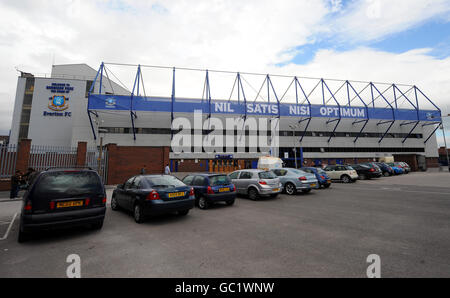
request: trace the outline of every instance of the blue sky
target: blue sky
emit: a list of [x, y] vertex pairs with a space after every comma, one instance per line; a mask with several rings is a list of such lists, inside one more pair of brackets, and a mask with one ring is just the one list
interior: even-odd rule
[[399, 54], [412, 50], [425, 48], [429, 48], [432, 50], [427, 54], [438, 59], [443, 59], [450, 56], [450, 21], [441, 18], [429, 20], [404, 31], [384, 36], [372, 41], [367, 41], [355, 42], [354, 40], [348, 41], [344, 41], [333, 35], [329, 36], [325, 35], [317, 36], [317, 41], [297, 47], [298, 54], [292, 60], [286, 63], [292, 62], [298, 64], [306, 64], [311, 62], [319, 50], [332, 50], [340, 52], [353, 50], [359, 47], [369, 47], [381, 51], [392, 53]]

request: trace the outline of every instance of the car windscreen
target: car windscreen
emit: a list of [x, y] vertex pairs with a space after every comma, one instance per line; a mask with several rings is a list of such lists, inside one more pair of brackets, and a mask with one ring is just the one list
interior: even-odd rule
[[262, 179], [275, 179], [278, 177], [272, 172], [268, 171], [266, 172], [262, 172], [258, 173], [259, 178]]
[[344, 167], [348, 170], [354, 170], [354, 168], [350, 166], [346, 166]]
[[149, 187], [160, 188], [170, 188], [184, 186], [186, 185], [181, 181], [175, 177], [171, 176], [160, 176], [158, 177], [145, 177], [144, 179], [146, 183]]
[[76, 172], [62, 172], [51, 172], [43, 174], [37, 183], [34, 192], [35, 195], [41, 197], [45, 196], [51, 198], [67, 198], [87, 195], [92, 194], [103, 194], [103, 186], [99, 177], [96, 173], [84, 171]]
[[231, 184], [231, 180], [228, 176], [224, 175], [220, 175], [216, 176], [209, 177], [211, 186], [226, 185], [227, 185]]

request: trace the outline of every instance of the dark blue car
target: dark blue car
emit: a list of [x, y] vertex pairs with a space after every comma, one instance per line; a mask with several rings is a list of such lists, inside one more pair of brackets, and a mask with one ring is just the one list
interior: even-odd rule
[[236, 188], [229, 177], [224, 174], [210, 174], [207, 173], [203, 174], [192, 174], [187, 176], [182, 180], [185, 184], [193, 187], [194, 189], [197, 206], [201, 209], [206, 209], [212, 204], [218, 202], [224, 202], [230, 206], [234, 204], [236, 196]]
[[319, 168], [309, 167], [304, 167], [300, 169], [302, 170], [315, 175], [319, 183], [319, 185], [324, 187], [325, 188], [329, 188], [331, 185], [331, 180], [329, 176], [327, 175], [325, 171]]

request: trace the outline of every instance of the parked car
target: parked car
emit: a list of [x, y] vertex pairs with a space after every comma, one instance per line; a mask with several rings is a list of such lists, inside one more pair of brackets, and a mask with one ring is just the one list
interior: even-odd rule
[[133, 212], [134, 218], [137, 223], [143, 223], [147, 216], [151, 216], [176, 212], [181, 216], [186, 216], [194, 206], [195, 202], [195, 196], [193, 188], [185, 184], [177, 178], [169, 175], [141, 175], [130, 178], [123, 184], [117, 186], [113, 193], [111, 203], [111, 209], [115, 211], [122, 208]]
[[240, 170], [229, 174], [230, 179], [232, 179], [232, 182], [236, 187], [237, 194], [247, 195], [252, 200], [256, 200], [261, 197], [269, 196], [273, 197], [277, 197], [282, 190], [282, 185], [279, 178], [272, 172], [263, 170], [256, 170]]
[[400, 175], [405, 173], [404, 169], [401, 167], [395, 165], [395, 163], [388, 163], [388, 164], [393, 170], [395, 175]]
[[285, 168], [281, 169], [273, 169], [272, 172], [279, 178], [282, 185], [284, 192], [290, 195], [293, 195], [300, 191], [303, 193], [309, 193], [312, 189], [316, 189], [320, 186], [318, 181], [315, 175], [310, 173], [305, 172], [301, 170], [289, 168]]
[[311, 167], [303, 167], [305, 168], [301, 168], [301, 170], [315, 175], [318, 180], [320, 186], [322, 186], [325, 188], [329, 188], [331, 185], [331, 179], [323, 169]]
[[193, 174], [187, 176], [182, 180], [185, 184], [194, 188], [195, 196], [197, 205], [201, 209], [206, 209], [212, 204], [218, 202], [224, 202], [228, 205], [232, 206], [235, 202], [236, 194], [236, 187], [232, 184], [231, 180], [227, 175], [223, 174]]
[[355, 164], [350, 166], [358, 173], [359, 179], [364, 180], [374, 178], [378, 178], [382, 176], [382, 173], [379, 167], [368, 163], [364, 164]]
[[405, 174], [409, 174], [407, 173], [411, 172], [411, 169], [409, 165], [405, 162], [400, 162], [398, 163], [403, 170], [404, 170]]
[[18, 240], [20, 242], [27, 240], [30, 234], [38, 230], [43, 230], [73, 226], [84, 225], [89, 225], [95, 229], [101, 229], [103, 225], [106, 209], [106, 193], [100, 177], [96, 172], [88, 168], [53, 168], [41, 172], [36, 175], [24, 194], [22, 207]]
[[327, 174], [332, 180], [339, 180], [345, 183], [355, 182], [359, 177], [357, 173], [351, 166], [341, 165], [328, 165], [324, 170]]
[[392, 167], [385, 163], [380, 162], [376, 162], [373, 164], [375, 164], [381, 169], [383, 176], [387, 177], [395, 174], [393, 169], [392, 168]]

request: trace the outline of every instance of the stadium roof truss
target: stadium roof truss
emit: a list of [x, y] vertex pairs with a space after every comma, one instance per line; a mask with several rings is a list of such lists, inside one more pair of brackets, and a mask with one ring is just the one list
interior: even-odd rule
[[[136, 65], [112, 63], [101, 63], [100, 67], [88, 94], [88, 103], [87, 110], [94, 138], [97, 139], [92, 117], [99, 117], [99, 111], [128, 111], [130, 115], [130, 121], [133, 131], [133, 137], [136, 141], [135, 121], [138, 117], [138, 112], [169, 112], [173, 123], [175, 113], [191, 113], [195, 110], [201, 110], [211, 118], [212, 114], [237, 114], [246, 120], [249, 115], [262, 116], [270, 116], [271, 120], [276, 118], [287, 117], [298, 118], [298, 124], [306, 123], [303, 128], [300, 140], [302, 142], [313, 118], [326, 118], [326, 124], [334, 124], [333, 131], [327, 142], [332, 140], [342, 120], [347, 119], [353, 120], [352, 125], [362, 124], [354, 143], [363, 135], [369, 121], [373, 120], [377, 121], [377, 126], [387, 127], [378, 143], [382, 142], [396, 121], [401, 122], [399, 126], [411, 126], [408, 135], [402, 140], [404, 144], [418, 126], [438, 125], [425, 140], [426, 144], [442, 123], [441, 109], [415, 85], [395, 84], [342, 80], [253, 73], [247, 73], [213, 70], [206, 70], [145, 65]], [[145, 89], [142, 71], [143, 67], [151, 69], [166, 69], [172, 72], [172, 88], [170, 97], [147, 96]], [[193, 99], [181, 98], [176, 97], [176, 73], [183, 70], [205, 72], [205, 77], [202, 98]], [[136, 67], [136, 73], [132, 90], [127, 94], [115, 94], [110, 75], [111, 71], [105, 65], [112, 65], [122, 67]], [[235, 76], [234, 82], [229, 99], [212, 99], [210, 73], [223, 73]], [[252, 87], [245, 79], [243, 75], [263, 76], [264, 80], [253, 102], [247, 97], [243, 82]], [[273, 82], [273, 77], [289, 79], [290, 83], [284, 92], [283, 96], [279, 97]], [[267, 99], [267, 105], [273, 108], [262, 111], [249, 109], [248, 105], [266, 104], [263, 95], [264, 92]], [[312, 104], [311, 94], [321, 91], [321, 104]], [[308, 94], [301, 81], [314, 81], [313, 87]], [[432, 109], [420, 109], [419, 102], [419, 97], [423, 98], [424, 103], [431, 104]], [[282, 102], [288, 92], [293, 92], [296, 101]], [[336, 98], [337, 94], [344, 92], [345, 105]], [[217, 109], [217, 104], [221, 105], [228, 104], [229, 110]], [[399, 102], [408, 103], [408, 109], [401, 108]], [[109, 83], [111, 93], [107, 92], [105, 80]], [[376, 106], [375, 102], [387, 105], [382, 108]], [[364, 86], [358, 92], [355, 84]], [[387, 96], [390, 92], [393, 100], [389, 101]], [[237, 95], [237, 100], [232, 100], [233, 94]], [[330, 81], [337, 87], [330, 87]], [[403, 92], [400, 87], [409, 89]], [[409, 94], [413, 93], [413, 99]]]

